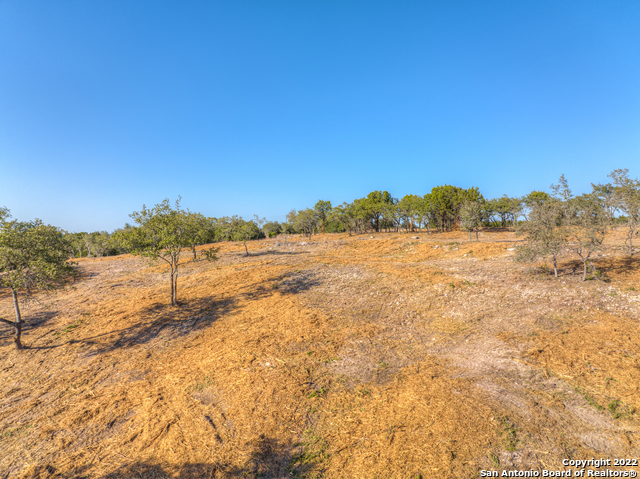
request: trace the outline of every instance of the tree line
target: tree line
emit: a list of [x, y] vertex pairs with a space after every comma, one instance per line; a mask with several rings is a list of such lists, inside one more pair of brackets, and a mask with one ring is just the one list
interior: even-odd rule
[[591, 259], [594, 253], [602, 248], [606, 232], [615, 223], [626, 226], [624, 249], [630, 254], [634, 253], [633, 241], [640, 231], [640, 180], [629, 178], [627, 169], [617, 169], [610, 174], [611, 183], [592, 185], [592, 191], [579, 196], [573, 195], [564, 176], [548, 192], [534, 191], [521, 198], [504, 197], [486, 200], [476, 186], [468, 189], [447, 185], [435, 187], [425, 196], [408, 195], [398, 200], [386, 191], [373, 191], [365, 197], [334, 207], [326, 200], [319, 200], [313, 208], [291, 211], [284, 223], [270, 222], [257, 216], [248, 221], [238, 216], [213, 218], [181, 208], [179, 197], [173, 206], [167, 199], [152, 208], [143, 207], [130, 215], [133, 222], [113, 232], [69, 233], [38, 220], [25, 221], [12, 220], [9, 209], [0, 206], [0, 285], [11, 292], [16, 320], [0, 318], [0, 322], [13, 326], [15, 347], [21, 350], [22, 318], [18, 297], [27, 298], [36, 290], [54, 289], [74, 274], [73, 258], [129, 253], [155, 261], [166, 261], [169, 270], [171, 307], [177, 305], [180, 256], [187, 250], [193, 261], [215, 261], [217, 249], [212, 247], [197, 249], [199, 245], [227, 241], [242, 241], [248, 257], [247, 241], [284, 234], [299, 233], [309, 235], [325, 232], [347, 232], [351, 234], [387, 231], [410, 231], [444, 232], [459, 227], [478, 237], [479, 228], [490, 226], [514, 227], [516, 233], [525, 237], [526, 243], [518, 248], [517, 259], [521, 261], [551, 260], [556, 278], [558, 258], [570, 254], [583, 262], [583, 281], [589, 275], [598, 277]]

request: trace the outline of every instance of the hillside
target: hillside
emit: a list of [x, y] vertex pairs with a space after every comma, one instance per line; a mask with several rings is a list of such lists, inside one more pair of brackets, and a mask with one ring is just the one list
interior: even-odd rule
[[[0, 327], [0, 478], [36, 477], [145, 478], [319, 477], [336, 478], [477, 477], [480, 469], [562, 469], [562, 458], [639, 457], [640, 347], [637, 340], [640, 300], [640, 260], [621, 255], [619, 238], [609, 238], [610, 245], [595, 261], [606, 279], [581, 282], [581, 265], [566, 258], [559, 278], [512, 260], [518, 240], [510, 231], [481, 232], [479, 242], [469, 241], [466, 233], [427, 234], [323, 235], [309, 239], [251, 241], [247, 258], [242, 243], [220, 243], [219, 262], [193, 262], [186, 251], [180, 271], [178, 308], [168, 307], [169, 285], [165, 267], [128, 256], [78, 260], [79, 278], [60, 292], [40, 296], [23, 309], [27, 324], [23, 338], [27, 351], [14, 352], [9, 328]], [[0, 296], [0, 316], [12, 318], [11, 300]]]

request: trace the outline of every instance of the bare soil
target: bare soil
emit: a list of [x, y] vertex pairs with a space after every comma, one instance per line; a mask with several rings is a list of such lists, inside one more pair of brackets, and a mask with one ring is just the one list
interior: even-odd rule
[[[619, 250], [622, 239], [613, 234], [594, 261], [604, 278], [581, 282], [581, 265], [567, 256], [556, 279], [544, 265], [524, 265], [513, 262], [514, 249], [521, 241], [508, 231], [481, 232], [478, 243], [463, 233], [423, 234], [330, 235], [250, 242], [248, 258], [241, 243], [221, 243], [218, 262], [193, 261], [186, 251], [180, 270], [178, 307], [168, 307], [169, 281], [166, 268], [129, 256], [78, 260], [79, 279], [62, 290], [39, 296], [24, 307], [26, 351], [14, 352], [10, 328], [0, 327], [0, 478], [86, 477], [91, 478], [258, 478], [312, 477], [341, 478], [473, 478], [482, 470], [523, 469], [565, 470], [562, 459], [639, 457], [640, 349], [638, 342], [640, 295], [640, 258], [631, 259]], [[11, 300], [5, 293], [0, 298], [0, 317], [11, 318]]]

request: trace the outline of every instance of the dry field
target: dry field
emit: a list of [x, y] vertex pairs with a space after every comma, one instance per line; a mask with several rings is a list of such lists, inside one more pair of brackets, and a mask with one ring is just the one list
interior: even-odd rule
[[[562, 469], [562, 458], [638, 458], [640, 442], [640, 347], [638, 340], [640, 297], [640, 259], [630, 260], [619, 251], [620, 238], [609, 238], [610, 246], [595, 260], [606, 279], [582, 282], [579, 263], [563, 262], [560, 279], [512, 260], [518, 240], [511, 232], [482, 232], [477, 243], [464, 234], [383, 234], [372, 236], [325, 235], [283, 243], [270, 240], [251, 242], [249, 258], [241, 244], [224, 243], [216, 263], [192, 262], [186, 253], [180, 271], [178, 308], [168, 307], [169, 285], [166, 269], [129, 256], [79, 260], [80, 278], [63, 290], [39, 297], [24, 308], [26, 351], [14, 352], [9, 329], [0, 324], [0, 478], [259, 478], [473, 478], [483, 469]], [[11, 298], [0, 296], [0, 316], [11, 318]]]

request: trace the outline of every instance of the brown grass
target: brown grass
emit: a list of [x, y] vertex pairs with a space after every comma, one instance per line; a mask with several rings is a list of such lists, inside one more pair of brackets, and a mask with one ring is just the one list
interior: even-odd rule
[[[340, 235], [250, 242], [250, 256], [245, 258], [243, 244], [221, 243], [218, 263], [192, 262], [188, 253], [180, 270], [179, 307], [169, 308], [166, 268], [128, 256], [78, 260], [81, 277], [66, 289], [39, 298], [25, 307], [27, 351], [13, 352], [8, 328], [0, 332], [0, 477], [218, 477], [369, 477], [477, 477], [481, 469], [561, 467], [562, 458], [623, 457], [637, 453], [640, 366], [637, 343], [639, 283], [638, 263], [621, 255], [612, 244], [596, 262], [608, 280], [582, 282], [571, 260], [562, 264], [560, 279], [512, 262], [513, 248], [519, 241], [509, 231], [483, 232], [478, 243], [462, 233], [416, 234]], [[12, 308], [8, 297], [1, 297], [0, 316], [9, 317]]]

